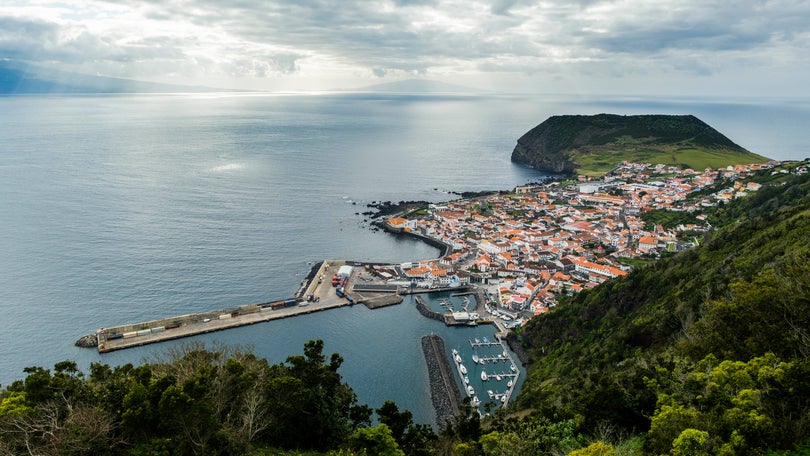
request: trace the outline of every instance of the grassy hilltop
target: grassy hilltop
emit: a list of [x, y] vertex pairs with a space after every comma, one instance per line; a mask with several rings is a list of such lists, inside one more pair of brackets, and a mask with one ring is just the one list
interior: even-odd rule
[[768, 159], [748, 151], [730, 140], [716, 130], [692, 115], [646, 115], [624, 116], [608, 114], [590, 116], [576, 115], [553, 116], [523, 135], [518, 141], [512, 155], [512, 161], [528, 165], [542, 170], [590, 175], [602, 175], [623, 160], [639, 163], [668, 164], [700, 170], [710, 167], [716, 168], [730, 165], [767, 162]]

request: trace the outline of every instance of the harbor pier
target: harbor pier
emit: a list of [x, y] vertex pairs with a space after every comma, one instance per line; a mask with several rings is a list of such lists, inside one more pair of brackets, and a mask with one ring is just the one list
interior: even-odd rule
[[350, 294], [338, 297], [331, 284], [331, 279], [346, 262], [337, 260], [326, 260], [303, 282], [296, 296], [286, 299], [256, 304], [250, 304], [135, 323], [102, 328], [96, 333], [97, 341], [97, 349], [101, 353], [186, 337], [284, 318], [342, 307], [363, 301], [353, 299]]

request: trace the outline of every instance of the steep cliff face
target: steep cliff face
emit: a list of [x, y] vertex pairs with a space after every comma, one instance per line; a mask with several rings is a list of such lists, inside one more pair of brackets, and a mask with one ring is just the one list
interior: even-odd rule
[[542, 170], [560, 173], [573, 173], [600, 152], [614, 160], [620, 154], [627, 154], [627, 159], [644, 159], [650, 156], [667, 156], [670, 163], [678, 164], [678, 152], [685, 151], [692, 153], [709, 151], [730, 154], [732, 162], [737, 154], [742, 159], [765, 159], [749, 152], [694, 116], [650, 115], [624, 116], [607, 114], [589, 116], [575, 115], [555, 116], [551, 117], [525, 134], [519, 139], [511, 157], [512, 161], [528, 165]]

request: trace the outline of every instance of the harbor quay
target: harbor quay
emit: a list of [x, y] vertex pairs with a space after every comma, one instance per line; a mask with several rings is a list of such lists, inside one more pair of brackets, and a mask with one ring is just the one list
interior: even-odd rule
[[[284, 299], [254, 304], [249, 304], [134, 323], [103, 327], [94, 334], [82, 337], [86, 346], [94, 347], [102, 353], [212, 332], [357, 304], [362, 304], [371, 309], [402, 303], [404, 295], [426, 293], [450, 290], [466, 294], [476, 294], [468, 288], [436, 289], [414, 288], [403, 282], [391, 284], [384, 271], [395, 271], [396, 265], [338, 260], [326, 260], [315, 265], [294, 296]], [[448, 325], [461, 324], [474, 324], [478, 321], [467, 318], [457, 322], [449, 313], [444, 320]], [[481, 299], [475, 299], [477, 309], [483, 305]]]
[[[346, 261], [328, 260], [316, 265], [302, 284], [296, 295], [286, 299], [255, 304], [250, 304], [141, 322], [101, 328], [96, 333], [96, 348], [102, 353], [217, 331], [336, 308], [351, 305], [355, 303], [349, 295], [337, 296], [331, 280], [338, 272], [339, 268], [346, 265]], [[368, 298], [381, 298], [376, 296]]]

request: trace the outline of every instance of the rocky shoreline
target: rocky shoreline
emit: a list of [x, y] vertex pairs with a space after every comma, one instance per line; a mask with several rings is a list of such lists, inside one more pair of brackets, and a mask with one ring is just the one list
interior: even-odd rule
[[453, 377], [451, 367], [447, 359], [445, 345], [443, 339], [435, 334], [422, 336], [421, 342], [426, 363], [428, 369], [432, 403], [436, 414], [436, 421], [440, 431], [444, 429], [448, 423], [452, 423], [459, 408], [461, 396], [456, 383]]

